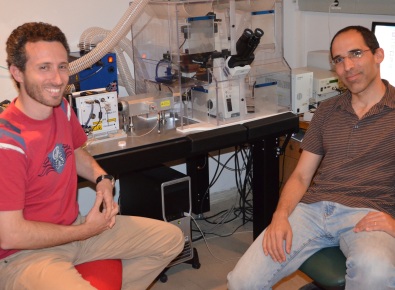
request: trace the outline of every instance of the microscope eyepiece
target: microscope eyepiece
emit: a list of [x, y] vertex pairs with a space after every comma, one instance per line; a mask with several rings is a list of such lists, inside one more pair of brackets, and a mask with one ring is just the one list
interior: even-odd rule
[[264, 33], [262, 29], [256, 28], [254, 32], [250, 29], [246, 28], [243, 33], [238, 40], [236, 44], [236, 48], [237, 54], [239, 57], [247, 59], [251, 56], [258, 45], [260, 41], [260, 40]]
[[261, 38], [264, 34], [263, 30], [259, 28], [256, 28], [254, 32], [254, 35], [259, 38]]
[[247, 39], [251, 37], [253, 35], [253, 31], [252, 30], [247, 28], [247, 29], [244, 30], [242, 36], [242, 37], [246, 37]]
[[238, 55], [240, 55], [244, 54], [244, 52], [248, 50], [250, 40], [253, 35], [254, 34], [252, 30], [247, 28], [248, 29], [245, 29], [240, 37], [236, 43], [236, 50]]
[[227, 64], [229, 68], [233, 68], [236, 66], [242, 66], [251, 64], [255, 57], [254, 52], [260, 42], [261, 37], [264, 35], [263, 29], [257, 28], [253, 31], [248, 28], [246, 28], [236, 43], [236, 55], [230, 57]]

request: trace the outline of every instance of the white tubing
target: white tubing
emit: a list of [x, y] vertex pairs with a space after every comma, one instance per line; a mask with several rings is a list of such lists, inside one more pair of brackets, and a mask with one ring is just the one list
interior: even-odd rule
[[115, 47], [115, 51], [117, 56], [117, 66], [119, 73], [120, 78], [129, 96], [130, 95], [135, 95], [135, 89], [134, 80], [131, 74], [125, 58], [123, 53], [121, 49], [117, 47]]
[[74, 61], [70, 63], [70, 70], [69, 74], [73, 75], [91, 66], [98, 61], [115, 47], [120, 40], [131, 30], [131, 26], [140, 14], [147, 4], [149, 0], [134, 0], [131, 4], [120, 20], [115, 27], [104, 40], [97, 45], [98, 46], [88, 53]]
[[89, 40], [92, 36], [103, 30], [102, 28], [98, 27], [91, 27], [83, 31], [83, 32], [80, 37], [79, 45], [80, 51], [83, 51], [87, 52], [91, 50], [92, 48], [90, 45]]

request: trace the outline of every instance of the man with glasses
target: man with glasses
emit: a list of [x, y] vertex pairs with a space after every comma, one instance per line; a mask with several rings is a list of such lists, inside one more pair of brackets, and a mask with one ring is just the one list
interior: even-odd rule
[[347, 258], [346, 289], [395, 289], [395, 149], [395, 88], [380, 77], [380, 64], [384, 58], [384, 52], [371, 31], [361, 26], [349, 26], [339, 31], [332, 40], [330, 48], [332, 61], [337, 74], [348, 90], [342, 94], [322, 103], [317, 110], [302, 143], [303, 151], [297, 166], [284, 187], [271, 223], [254, 242], [228, 276], [228, 289], [270, 289], [278, 281], [296, 271], [306, 259], [319, 250], [326, 247], [339, 246]]

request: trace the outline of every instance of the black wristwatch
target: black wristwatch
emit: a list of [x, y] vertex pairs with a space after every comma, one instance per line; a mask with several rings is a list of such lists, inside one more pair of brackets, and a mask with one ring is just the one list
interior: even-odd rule
[[109, 179], [111, 181], [113, 188], [115, 185], [115, 178], [111, 175], [100, 175], [96, 180], [96, 184], [97, 184], [103, 180], [104, 179]]

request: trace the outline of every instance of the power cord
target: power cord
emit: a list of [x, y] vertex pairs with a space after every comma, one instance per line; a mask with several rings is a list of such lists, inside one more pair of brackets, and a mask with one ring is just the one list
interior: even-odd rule
[[[209, 224], [213, 225], [210, 229], [206, 230], [205, 234], [213, 234], [213, 231], [220, 226], [233, 221], [237, 219], [239, 217], [235, 214], [236, 208], [235, 210], [235, 206], [237, 199], [237, 194], [234, 198], [234, 202], [230, 209], [222, 211], [213, 216], [209, 217], [205, 217], [203, 220]], [[236, 216], [234, 217], [231, 216], [232, 212]], [[208, 220], [213, 218], [216, 220], [212, 221]]]
[[[100, 103], [98, 100], [94, 100], [92, 101], [87, 101], [84, 103], [92, 105], [91, 106], [91, 110], [89, 116], [87, 120], [83, 126], [84, 129], [87, 134], [93, 132], [100, 123], [102, 119], [102, 108]], [[98, 104], [99, 108], [99, 118], [98, 122], [94, 126], [90, 128], [88, 125], [93, 116], [94, 104]]]
[[[208, 187], [203, 195], [200, 209], [200, 212], [203, 212], [203, 209], [204, 201], [206, 197], [209, 192], [209, 190], [217, 181], [221, 175], [225, 168], [226, 170], [227, 168], [227, 164], [234, 158], [236, 153], [232, 154], [225, 163], [226, 164], [222, 164], [220, 160], [221, 152], [221, 150], [218, 150], [218, 160], [213, 157], [214, 156], [209, 155], [210, 157], [211, 158], [216, 161], [217, 165], [217, 166], [214, 173], [212, 178], [208, 186]], [[222, 165], [222, 167], [220, 170], [220, 165]]]
[[184, 212], [184, 215], [191, 218], [194, 223], [197, 227], [202, 235], [203, 238], [206, 246], [209, 252], [212, 256], [213, 257], [218, 260], [222, 262], [227, 262], [232, 261], [239, 258], [225, 260], [218, 257], [213, 254], [209, 246], [206, 238], [196, 221], [193, 217], [193, 216], [186, 212]]
[[99, 114], [99, 119], [95, 126], [92, 129], [92, 133], [96, 128], [101, 122], [103, 116], [102, 113], [102, 108], [100, 102], [98, 100], [94, 100], [94, 103], [98, 104], [100, 109]]
[[[241, 148], [235, 147], [235, 153], [231, 155], [225, 163], [220, 162], [221, 152], [219, 149], [218, 153], [218, 159], [215, 159], [213, 156], [209, 155], [212, 159], [216, 161], [217, 165], [216, 169], [213, 176], [207, 189], [203, 195], [201, 206], [201, 213], [203, 210], [203, 202], [210, 188], [214, 185], [221, 175], [224, 169], [227, 169], [235, 172], [236, 182], [237, 188], [240, 195], [240, 199], [239, 208], [234, 209], [243, 212], [243, 219], [249, 221], [253, 219], [250, 217], [246, 217], [246, 213], [249, 213], [252, 217], [252, 200], [249, 200], [248, 197], [252, 190], [251, 184], [252, 182], [252, 165], [251, 152], [246, 153], [245, 148]], [[231, 169], [227, 165], [234, 157], [235, 167]], [[243, 159], [243, 166], [239, 167], [239, 154], [241, 154], [241, 158]], [[241, 179], [241, 175], [244, 171], [246, 172], [245, 177], [243, 182]], [[248, 208], [244, 207], [248, 204]], [[220, 165], [223, 167], [220, 169]]]
[[[200, 217], [198, 219], [215, 226], [213, 226], [200, 234], [207, 235], [215, 235], [221, 237], [229, 236], [236, 232], [239, 227], [243, 226], [248, 222], [252, 221], [252, 173], [252, 166], [251, 151], [248, 147], [243, 146], [239, 147], [235, 147], [235, 152], [224, 164], [219, 160], [222, 158], [219, 150], [217, 160], [213, 156], [209, 155], [217, 163], [217, 167], [213, 176], [209, 184], [208, 188], [203, 196], [203, 201], [208, 192], [209, 188], [213, 186], [222, 173], [224, 169], [235, 172], [235, 177], [237, 188], [237, 193], [234, 198], [234, 202], [230, 208], [219, 212], [208, 217], [206, 216]], [[238, 219], [242, 219], [242, 224], [237, 227], [232, 233], [226, 234], [217, 234], [213, 231], [220, 226]], [[227, 165], [234, 157], [235, 164], [233, 169]], [[204, 236], [194, 238], [194, 241], [201, 239]], [[243, 172], [245, 172], [245, 176], [243, 180], [242, 176]]]
[[143, 134], [139, 135], [135, 135], [127, 136], [127, 138], [136, 138], [143, 137], [151, 133], [159, 124], [159, 120], [158, 118], [154, 126], [154, 127], [147, 132]]

